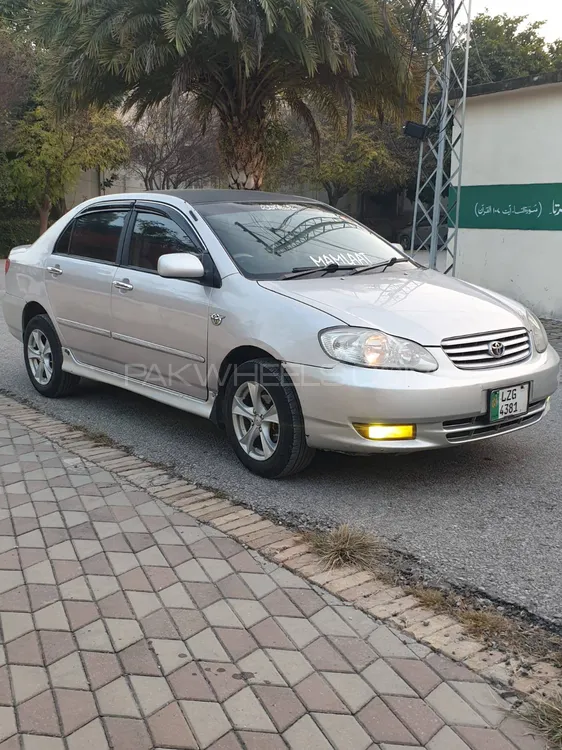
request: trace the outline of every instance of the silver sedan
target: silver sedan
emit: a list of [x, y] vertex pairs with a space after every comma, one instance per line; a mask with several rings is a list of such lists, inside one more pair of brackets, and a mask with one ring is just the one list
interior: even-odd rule
[[33, 386], [46, 397], [62, 397], [75, 389], [81, 376], [108, 383], [210, 419], [223, 427], [239, 459], [255, 473], [272, 478], [287, 476], [306, 467], [317, 448], [352, 453], [403, 452], [450, 446], [500, 435], [537, 423], [548, 411], [550, 397], [557, 387], [559, 361], [538, 318], [523, 306], [500, 295], [422, 268], [393, 246], [346, 215], [312, 199], [255, 192], [207, 191], [175, 191], [100, 197], [76, 207], [56, 223], [34, 245], [15, 248], [6, 262], [5, 318], [13, 335], [23, 342], [24, 361]]

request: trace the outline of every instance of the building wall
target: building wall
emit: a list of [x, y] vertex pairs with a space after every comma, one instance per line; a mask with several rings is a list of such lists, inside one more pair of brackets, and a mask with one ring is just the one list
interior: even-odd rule
[[[84, 201], [100, 195], [100, 176], [97, 170], [92, 169], [82, 173], [75, 189], [69, 192], [66, 197], [67, 207], [71, 208]], [[103, 190], [103, 194], [115, 194], [129, 192], [145, 191], [144, 184], [139, 177], [125, 171], [118, 172], [118, 174], [111, 187]], [[102, 181], [105, 177], [102, 173], [101, 177]]]
[[[468, 188], [461, 198], [461, 227], [459, 234], [456, 272], [458, 277], [495, 290], [525, 303], [541, 315], [562, 318], [562, 153], [559, 124], [562, 120], [562, 84], [552, 84], [471, 98], [467, 100], [462, 185]], [[486, 191], [476, 188], [489, 186]]]

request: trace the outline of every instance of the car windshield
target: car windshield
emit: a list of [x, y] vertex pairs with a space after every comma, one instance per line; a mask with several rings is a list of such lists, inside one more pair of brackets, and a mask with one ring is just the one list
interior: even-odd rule
[[404, 257], [397, 250], [371, 231], [347, 216], [320, 204], [232, 203], [198, 205], [199, 210], [245, 276], [255, 279], [276, 279], [301, 270], [318, 268], [319, 275], [325, 269], [335, 270], [334, 266], [345, 267], [350, 271], [357, 267], [368, 266]]

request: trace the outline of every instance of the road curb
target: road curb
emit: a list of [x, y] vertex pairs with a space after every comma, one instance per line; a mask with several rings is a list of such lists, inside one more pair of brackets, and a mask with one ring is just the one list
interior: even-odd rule
[[529, 657], [488, 649], [485, 644], [468, 636], [463, 626], [450, 616], [436, 613], [423, 606], [419, 600], [402, 589], [379, 580], [374, 573], [352, 566], [328, 570], [298, 532], [228, 500], [223, 495], [184, 480], [163, 467], [140, 458], [125, 449], [90, 436], [82, 429], [45, 415], [34, 408], [20, 403], [11, 397], [0, 394], [0, 410], [2, 414], [146, 492], [158, 500], [188, 513], [199, 521], [212, 526], [340, 599], [387, 623], [406, 643], [418, 642], [420, 650], [434, 650], [464, 665], [504, 691], [507, 697], [547, 697], [562, 693], [562, 671], [549, 663]]

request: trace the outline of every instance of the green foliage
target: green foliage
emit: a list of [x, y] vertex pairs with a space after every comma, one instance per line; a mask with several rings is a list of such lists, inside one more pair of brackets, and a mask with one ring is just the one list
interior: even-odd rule
[[6, 166], [13, 199], [24, 201], [42, 211], [50, 211], [52, 205], [64, 199], [65, 195], [76, 183], [82, 170], [98, 167], [107, 170], [115, 169], [127, 161], [128, 153], [123, 124], [108, 110], [97, 111], [91, 110], [72, 115], [60, 122], [56, 120], [53, 113], [46, 107], [36, 107], [19, 122], [14, 131], [14, 150], [17, 156]]
[[215, 111], [221, 127], [220, 141], [231, 187], [260, 188], [268, 162], [269, 124], [279, 119], [281, 101], [300, 118], [318, 143], [318, 133], [310, 103], [333, 121], [351, 118], [355, 105], [375, 112], [380, 107], [397, 110], [414, 104], [418, 92], [416, 76], [408, 56], [404, 54], [403, 35], [382, 0], [191, 0], [187, 3], [170, 0], [97, 0], [91, 3], [74, 0], [44, 0], [38, 5], [37, 34], [52, 53], [50, 77], [54, 100], [63, 107], [108, 104], [117, 100], [142, 112], [170, 96], [191, 93], [203, 122]]
[[319, 157], [313, 152], [303, 130], [293, 123], [292, 131], [292, 147], [289, 157], [281, 173], [281, 181], [284, 186], [303, 184], [325, 188], [331, 205], [336, 205], [349, 191], [366, 191], [378, 194], [384, 194], [407, 186], [414, 180], [419, 146], [414, 141], [402, 135], [398, 126], [394, 123], [368, 118], [359, 122], [351, 138], [343, 138], [341, 133], [325, 124], [321, 129], [321, 145]]
[[7, 218], [0, 220], [0, 258], [6, 258], [13, 247], [23, 244], [31, 244], [39, 237], [39, 224], [37, 219], [17, 217], [15, 218]]
[[543, 22], [538, 21], [529, 23], [527, 16], [510, 16], [503, 14], [493, 16], [486, 13], [480, 13], [473, 19], [472, 26], [469, 67], [469, 85], [506, 80], [521, 77], [541, 74], [562, 66], [562, 39], [548, 46], [541, 32]]
[[314, 182], [320, 183], [327, 191], [330, 204], [335, 206], [342, 197], [351, 190], [363, 187], [368, 173], [374, 163], [381, 164], [385, 163], [389, 157], [386, 147], [381, 143], [375, 143], [366, 133], [356, 132], [350, 139], [341, 139], [337, 133], [331, 133], [329, 137], [324, 139], [319, 162], [315, 170], [313, 162], [308, 162], [308, 173]]

